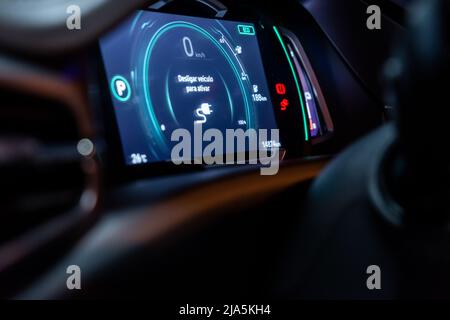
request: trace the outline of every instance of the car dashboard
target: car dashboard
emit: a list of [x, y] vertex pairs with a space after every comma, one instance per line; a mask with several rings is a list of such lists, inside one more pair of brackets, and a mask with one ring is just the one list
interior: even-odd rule
[[[66, 298], [77, 294], [62, 287], [55, 271], [75, 262], [82, 267], [89, 282], [89, 297], [140, 296], [143, 285], [130, 285], [125, 274], [108, 268], [112, 265], [140, 276], [136, 265], [150, 266], [147, 276], [154, 289], [144, 294], [160, 297], [193, 293], [201, 297], [212, 291], [220, 295], [276, 292], [278, 248], [288, 241], [290, 228], [297, 218], [295, 205], [301, 207], [302, 199], [294, 190], [306, 190], [331, 159], [349, 145], [390, 119], [392, 110], [384, 102], [384, 89], [378, 82], [380, 66], [389, 56], [386, 40], [403, 30], [402, 21], [394, 15], [382, 18], [386, 27], [376, 35], [366, 30], [354, 32], [355, 50], [337, 27], [348, 28], [360, 18], [352, 13], [365, 10], [364, 2], [346, 0], [351, 6], [347, 16], [336, 14], [330, 1], [279, 1], [275, 2], [218, 0], [132, 1], [115, 10], [111, 7], [89, 9], [80, 29], [64, 30], [64, 36], [54, 33], [53, 42], [37, 33], [28, 41], [27, 27], [18, 28], [17, 39], [7, 39], [0, 55], [0, 180], [2, 221], [0, 230], [0, 296], [26, 298]], [[263, 132], [268, 133], [254, 143], [233, 144], [236, 132]], [[110, 290], [106, 277], [96, 277], [106, 269], [113, 273], [118, 285]], [[280, 166], [273, 174], [264, 175], [262, 168], [269, 166], [274, 154]], [[228, 273], [217, 280], [214, 289], [207, 279], [215, 276], [213, 269]], [[264, 266], [253, 276], [243, 276], [256, 266]], [[262, 288], [257, 279], [273, 276]], [[213, 251], [224, 252], [228, 259]], [[239, 269], [231, 260], [239, 262]]]

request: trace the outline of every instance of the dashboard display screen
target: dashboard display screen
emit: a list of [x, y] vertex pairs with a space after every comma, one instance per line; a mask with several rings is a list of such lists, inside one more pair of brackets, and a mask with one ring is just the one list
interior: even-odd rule
[[[101, 40], [100, 45], [125, 158], [127, 165], [166, 161], [170, 160], [171, 150], [176, 143], [171, 141], [171, 136], [174, 130], [182, 128], [194, 133], [195, 124], [202, 124], [202, 130], [217, 129], [224, 133], [228, 129], [276, 129], [276, 122], [263, 67], [254, 24], [174, 15], [147, 11], [139, 11]], [[234, 150], [237, 152], [257, 150]]]

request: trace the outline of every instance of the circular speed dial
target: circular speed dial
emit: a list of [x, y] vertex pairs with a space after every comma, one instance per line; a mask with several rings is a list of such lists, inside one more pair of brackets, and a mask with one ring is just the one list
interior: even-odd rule
[[241, 128], [245, 130], [257, 126], [251, 93], [250, 79], [230, 42], [218, 28], [208, 31], [201, 27], [192, 23], [179, 21], [166, 24], [157, 29], [149, 40], [143, 51], [141, 75], [141, 87], [145, 105], [142, 109], [154, 150], [160, 155], [168, 152], [170, 148], [170, 136], [174, 129], [182, 128], [192, 131], [195, 124], [202, 124], [203, 131], [212, 128], [221, 130]]

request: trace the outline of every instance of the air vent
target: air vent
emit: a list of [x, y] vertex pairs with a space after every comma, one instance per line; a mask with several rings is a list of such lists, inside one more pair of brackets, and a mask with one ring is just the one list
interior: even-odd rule
[[76, 146], [79, 139], [76, 121], [65, 106], [58, 102], [42, 97], [15, 92], [4, 92], [0, 92], [0, 98], [3, 103], [0, 109], [0, 177], [0, 200], [0, 217], [3, 221], [0, 225], [0, 243], [5, 241], [32, 228], [44, 223], [59, 213], [68, 210], [77, 205], [83, 191], [85, 183], [80, 158], [77, 152]]
[[0, 59], [0, 222], [0, 274], [23, 258], [61, 236], [77, 223], [84, 221], [95, 208], [98, 191], [98, 172], [94, 156], [94, 149], [88, 154], [78, 151], [79, 142], [84, 138], [91, 138], [92, 134], [86, 105], [80, 90], [76, 85], [54, 74], [25, 65]]

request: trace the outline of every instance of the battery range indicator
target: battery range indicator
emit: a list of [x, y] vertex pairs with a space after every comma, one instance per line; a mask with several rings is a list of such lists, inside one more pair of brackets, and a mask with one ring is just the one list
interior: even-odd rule
[[255, 35], [255, 30], [254, 26], [250, 25], [238, 25], [238, 30], [241, 35]]

